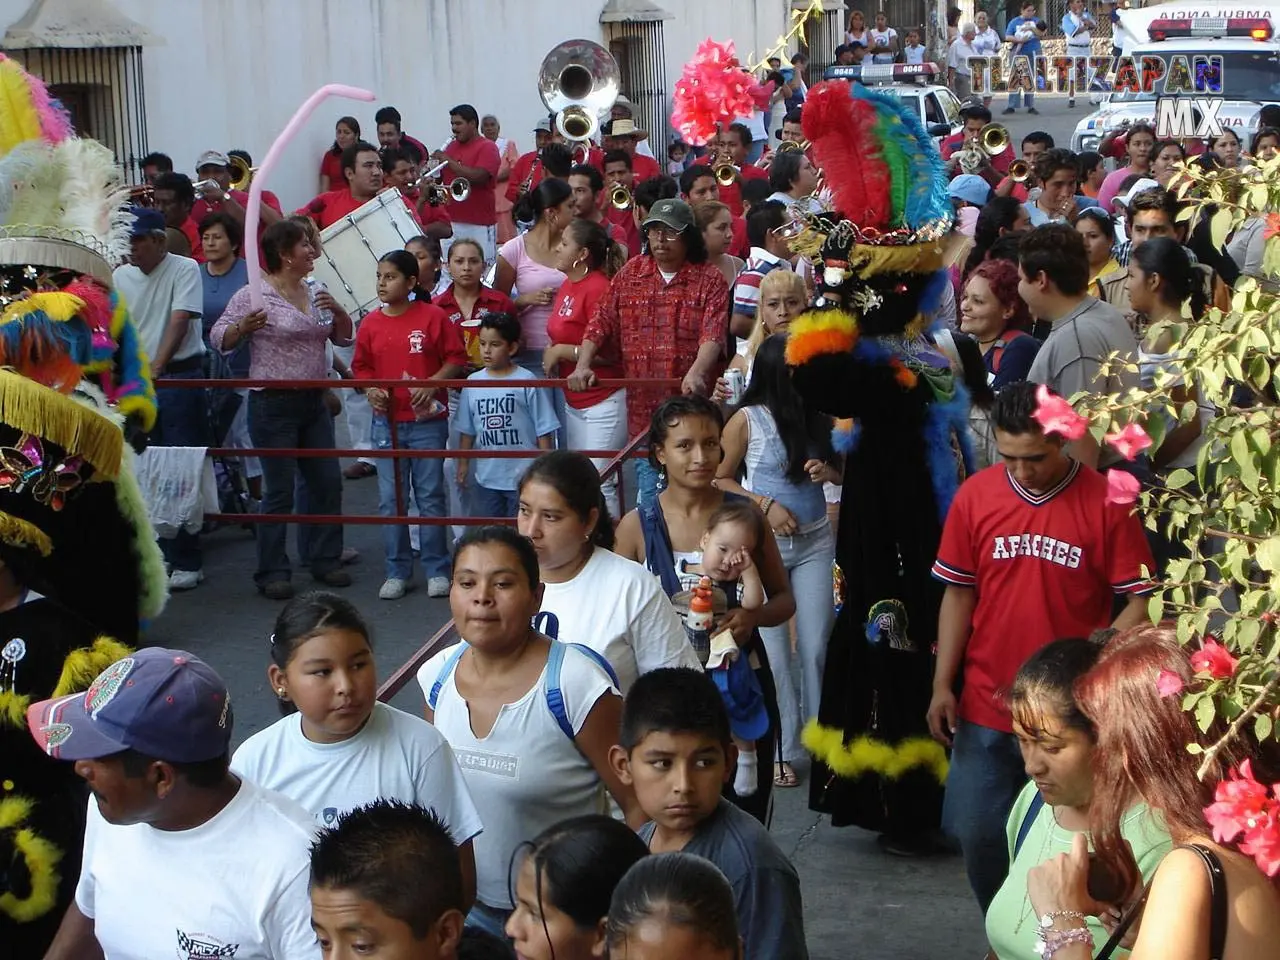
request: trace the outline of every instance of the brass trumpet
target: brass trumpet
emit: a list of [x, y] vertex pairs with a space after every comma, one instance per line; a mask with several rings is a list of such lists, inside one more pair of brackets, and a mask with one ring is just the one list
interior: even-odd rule
[[440, 206], [450, 201], [457, 202], [465, 201], [470, 196], [471, 186], [467, 179], [459, 177], [452, 181], [448, 187], [438, 183], [431, 183], [425, 188], [428, 202], [432, 206]]
[[1031, 177], [1031, 169], [1029, 163], [1024, 160], [1019, 159], [1011, 162], [1008, 171], [1008, 175], [1011, 181], [1018, 183], [1026, 182]]
[[977, 138], [979, 147], [989, 156], [994, 156], [1001, 153], [1008, 148], [1011, 138], [1008, 130], [1004, 125], [996, 123], [988, 123], [980, 131]]
[[623, 185], [615, 185], [609, 193], [610, 204], [614, 209], [621, 210], [626, 210], [631, 208], [633, 204], [633, 199], [631, 191]]
[[714, 166], [713, 171], [717, 184], [721, 187], [725, 187], [732, 186], [738, 179], [739, 172], [737, 167], [730, 163], [722, 163]]
[[810, 146], [809, 141], [805, 141], [783, 140], [774, 153], [779, 154], [794, 152], [804, 152], [808, 150]]

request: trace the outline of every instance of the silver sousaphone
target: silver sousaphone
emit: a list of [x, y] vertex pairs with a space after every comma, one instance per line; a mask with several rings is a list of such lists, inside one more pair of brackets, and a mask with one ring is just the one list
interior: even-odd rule
[[566, 140], [579, 144], [591, 139], [599, 128], [602, 116], [610, 110], [620, 93], [620, 71], [616, 61], [606, 48], [599, 44], [585, 39], [573, 39], [557, 45], [544, 58], [538, 75], [538, 92], [543, 103], [555, 117], [556, 128]]

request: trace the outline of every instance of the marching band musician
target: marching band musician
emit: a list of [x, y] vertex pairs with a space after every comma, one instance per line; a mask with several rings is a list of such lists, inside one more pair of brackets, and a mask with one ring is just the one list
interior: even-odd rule
[[529, 192], [541, 182], [543, 172], [540, 160], [541, 150], [554, 139], [555, 135], [552, 123], [549, 117], [544, 117], [534, 126], [535, 149], [519, 157], [513, 167], [505, 189], [505, 198], [513, 204], [524, 194]]
[[[979, 140], [985, 127], [992, 122], [992, 115], [989, 109], [980, 105], [970, 105], [959, 111], [964, 125], [961, 131], [944, 139], [940, 147], [941, 156], [948, 164], [948, 174], [952, 177], [971, 172], [980, 176], [993, 187], [997, 187], [1008, 171], [1014, 153], [1009, 146], [994, 156], [988, 156], [981, 148]], [[955, 155], [968, 149], [974, 149], [981, 154], [981, 165], [972, 170], [961, 170], [959, 159]]]
[[737, 179], [731, 184], [719, 184], [719, 200], [727, 205], [735, 218], [743, 218], [743, 204], [741, 194], [741, 182], [748, 180], [768, 180], [768, 171], [746, 161], [753, 142], [751, 132], [745, 124], [735, 123], [723, 129], [717, 142], [717, 151], [713, 168], [718, 164], [726, 163], [736, 167]]
[[[249, 196], [245, 191], [231, 189], [230, 153], [226, 154], [213, 150], [202, 153], [196, 164], [197, 177], [196, 198], [190, 216], [192, 223], [199, 225], [210, 212], [224, 212], [244, 228]], [[258, 231], [259, 242], [265, 228], [282, 217], [280, 202], [273, 192], [263, 190]], [[197, 239], [192, 245], [191, 256], [199, 262], [204, 262], [202, 245]], [[244, 151], [237, 151], [247, 168], [252, 166]], [[243, 258], [243, 248], [239, 256]]]
[[342, 170], [347, 186], [319, 195], [297, 212], [310, 217], [321, 230], [354, 211], [377, 195], [383, 186], [383, 169], [377, 148], [365, 141], [357, 141], [343, 151]]
[[624, 243], [630, 257], [638, 256], [642, 250], [642, 239], [637, 218], [637, 207], [634, 199], [636, 187], [631, 156], [621, 149], [605, 153], [603, 165], [604, 169], [605, 191], [610, 193], [617, 187], [623, 187], [632, 193], [633, 201], [630, 209], [622, 209], [608, 205], [603, 209], [603, 219], [620, 231], [625, 237]]
[[479, 115], [471, 104], [461, 104], [450, 110], [450, 121], [453, 137], [443, 150], [431, 154], [430, 165], [448, 164], [441, 172], [442, 183], [448, 187], [457, 178], [465, 178], [471, 185], [467, 199], [453, 202], [450, 212], [454, 238], [471, 237], [481, 244], [487, 262], [496, 258], [496, 178], [502, 161], [496, 144], [479, 134]]
[[389, 148], [406, 149], [415, 164], [421, 164], [429, 153], [424, 144], [413, 137], [403, 133], [401, 126], [402, 116], [394, 106], [386, 106], [379, 109], [375, 115], [376, 133], [379, 146], [384, 149]]
[[637, 153], [637, 147], [640, 142], [648, 138], [648, 132], [638, 128], [632, 120], [628, 119], [610, 121], [602, 126], [604, 153], [619, 149], [627, 153], [632, 158], [632, 168], [637, 183], [663, 174], [655, 158]]
[[[681, 196], [692, 206], [703, 201], [713, 201], [724, 202], [722, 192], [723, 188], [719, 183], [712, 168], [702, 164], [695, 164], [684, 171], [679, 180]], [[733, 238], [726, 252], [735, 257], [745, 260], [751, 250], [744, 218], [738, 215], [733, 215], [732, 224]]]
[[610, 240], [624, 249], [628, 250], [626, 234], [620, 227], [605, 218], [604, 209], [609, 203], [605, 192], [605, 180], [598, 168], [585, 164], [578, 164], [571, 168], [568, 179], [568, 183], [572, 191], [572, 203], [574, 216], [603, 226]]

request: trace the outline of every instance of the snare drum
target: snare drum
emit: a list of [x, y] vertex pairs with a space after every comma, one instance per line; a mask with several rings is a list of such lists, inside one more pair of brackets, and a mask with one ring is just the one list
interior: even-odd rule
[[337, 302], [356, 320], [378, 307], [377, 282], [377, 260], [386, 253], [404, 248], [409, 239], [422, 234], [422, 230], [397, 188], [383, 192], [320, 232], [323, 250], [314, 265], [313, 276], [325, 286]]

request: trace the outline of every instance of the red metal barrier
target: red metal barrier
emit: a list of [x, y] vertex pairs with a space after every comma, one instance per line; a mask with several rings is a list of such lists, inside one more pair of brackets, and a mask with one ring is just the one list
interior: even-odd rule
[[[507, 386], [501, 381], [437, 380], [309, 380], [275, 381], [206, 379], [161, 380], [155, 384], [158, 389], [362, 389], [372, 386], [394, 391], [425, 386], [449, 388], [495, 388]], [[271, 457], [315, 458], [320, 457], [479, 459], [484, 457], [534, 459], [540, 451], [429, 450], [407, 451], [394, 448], [387, 450], [320, 450], [293, 448], [210, 448], [206, 454], [217, 457]], [[464, 526], [495, 523], [513, 524], [512, 518], [374, 516], [364, 515], [316, 515], [220, 514], [204, 514], [207, 520], [240, 524], [273, 521], [292, 523], [371, 525], [375, 524]], [[459, 641], [454, 622], [451, 618], [381, 685], [376, 696], [383, 702], [391, 700], [414, 679], [419, 668], [438, 652]], [[601, 480], [617, 476], [619, 502], [626, 502], [622, 467], [627, 459], [639, 456], [645, 433], [633, 436], [621, 450], [578, 451], [592, 458], [611, 458], [601, 472]], [[680, 390], [680, 380], [657, 381], [640, 379], [600, 380], [600, 386], [623, 388], [631, 386], [662, 387]], [[564, 380], [521, 380], [521, 386], [563, 388]], [[403, 514], [403, 499], [397, 470], [397, 513]]]

